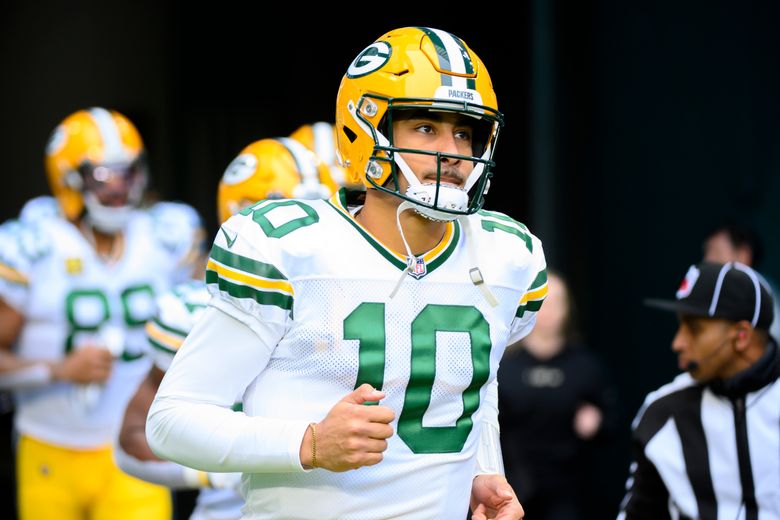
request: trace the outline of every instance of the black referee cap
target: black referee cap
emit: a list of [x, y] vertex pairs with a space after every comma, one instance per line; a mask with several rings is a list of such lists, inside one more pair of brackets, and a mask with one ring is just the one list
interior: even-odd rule
[[716, 318], [735, 321], [747, 320], [756, 329], [768, 330], [774, 317], [772, 292], [761, 276], [751, 268], [738, 262], [732, 262], [724, 264], [704, 262], [690, 267], [676, 294], [676, 300], [665, 300], [651, 299], [644, 302], [649, 306], [694, 316]]

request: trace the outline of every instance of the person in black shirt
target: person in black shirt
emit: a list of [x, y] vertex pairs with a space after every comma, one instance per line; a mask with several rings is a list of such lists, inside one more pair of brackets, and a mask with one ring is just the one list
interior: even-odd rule
[[499, 370], [499, 401], [502, 448], [507, 479], [516, 491], [529, 517], [539, 520], [574, 520], [586, 517], [583, 503], [587, 466], [584, 462], [586, 445], [614, 421], [614, 394], [607, 382], [602, 365], [595, 355], [577, 343], [569, 291], [563, 278], [548, 270], [549, 292], [544, 305], [538, 314], [535, 328], [522, 342], [507, 350]]

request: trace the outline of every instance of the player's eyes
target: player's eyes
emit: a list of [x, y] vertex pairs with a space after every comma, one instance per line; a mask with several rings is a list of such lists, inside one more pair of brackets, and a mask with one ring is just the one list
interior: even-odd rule
[[470, 141], [472, 138], [472, 132], [469, 130], [464, 130], [460, 131], [456, 131], [455, 133], [455, 137], [463, 140]]

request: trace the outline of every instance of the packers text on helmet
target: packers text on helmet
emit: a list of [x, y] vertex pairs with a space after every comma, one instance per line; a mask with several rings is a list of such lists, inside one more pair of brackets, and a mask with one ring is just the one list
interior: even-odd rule
[[[338, 147], [344, 166], [352, 177], [361, 179], [366, 187], [390, 193], [411, 202], [419, 213], [437, 220], [451, 220], [460, 215], [474, 213], [482, 207], [494, 164], [492, 158], [503, 117], [498, 110], [496, 98], [488, 72], [479, 57], [459, 38], [442, 30], [419, 27], [408, 27], [388, 32], [366, 48], [353, 60], [341, 82], [337, 98], [336, 121]], [[394, 144], [392, 135], [393, 119], [402, 110], [424, 110], [461, 114], [473, 121], [472, 154], [468, 156], [425, 150], [399, 148]], [[432, 184], [421, 184], [402, 157], [401, 153], [434, 156], [438, 159], [436, 182]], [[463, 189], [440, 183], [442, 158], [471, 162], [473, 166]], [[410, 187], [402, 193], [399, 183], [399, 171]]]

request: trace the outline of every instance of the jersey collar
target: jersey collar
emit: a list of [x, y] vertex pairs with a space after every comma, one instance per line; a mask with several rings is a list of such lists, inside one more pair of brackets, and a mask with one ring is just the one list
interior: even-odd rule
[[[347, 208], [346, 190], [342, 188], [326, 202], [343, 218], [382, 256], [399, 270], [404, 270], [407, 264], [406, 255], [398, 253], [384, 245], [358, 222], [354, 218]], [[446, 261], [452, 255], [459, 241], [461, 232], [460, 225], [457, 221], [448, 222], [442, 240], [431, 250], [418, 257], [423, 260], [426, 274], [432, 272]]]

